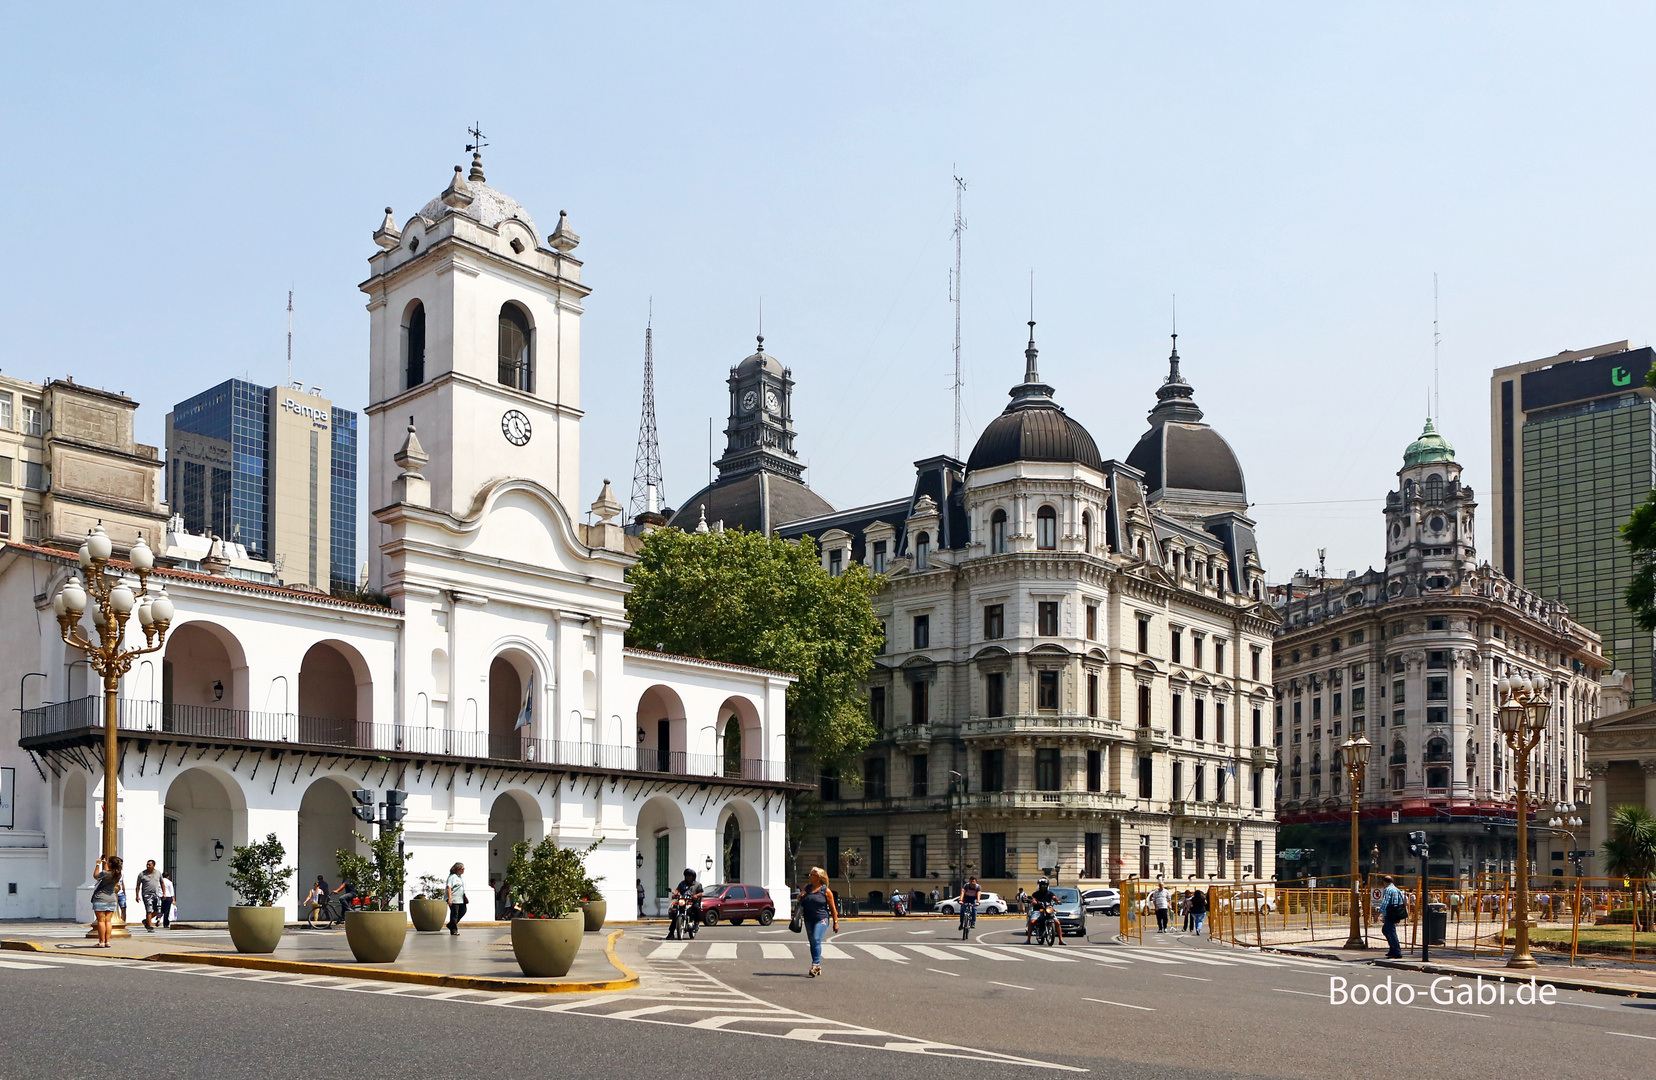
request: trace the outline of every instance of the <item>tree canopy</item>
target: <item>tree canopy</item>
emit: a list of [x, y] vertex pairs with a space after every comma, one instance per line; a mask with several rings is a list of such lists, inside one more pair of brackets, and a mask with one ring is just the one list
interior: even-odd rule
[[817, 546], [811, 538], [796, 542], [740, 530], [699, 533], [660, 528], [644, 538], [638, 563], [629, 571], [628, 640], [632, 646], [787, 672], [797, 677], [787, 696], [790, 743], [809, 744], [819, 764], [838, 764], [848, 760], [874, 739], [862, 685], [880, 648], [883, 630], [871, 603], [880, 580], [855, 562], [838, 576], [830, 576], [820, 565]]

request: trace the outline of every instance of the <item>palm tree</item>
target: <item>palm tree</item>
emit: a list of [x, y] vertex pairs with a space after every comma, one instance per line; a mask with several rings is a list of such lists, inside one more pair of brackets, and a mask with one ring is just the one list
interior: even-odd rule
[[1609, 836], [1603, 843], [1607, 871], [1612, 875], [1630, 879], [1634, 882], [1636, 918], [1642, 931], [1651, 931], [1656, 922], [1649, 907], [1650, 885], [1648, 880], [1656, 876], [1656, 817], [1645, 807], [1635, 804], [1625, 804], [1614, 808], [1611, 815]]

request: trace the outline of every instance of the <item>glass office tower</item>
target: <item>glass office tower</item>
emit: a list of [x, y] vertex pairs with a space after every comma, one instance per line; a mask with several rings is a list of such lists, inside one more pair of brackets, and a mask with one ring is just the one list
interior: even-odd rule
[[1494, 549], [1499, 570], [1526, 588], [1566, 604], [1575, 618], [1603, 636], [1606, 658], [1632, 676], [1635, 701], [1642, 705], [1656, 699], [1656, 655], [1651, 634], [1638, 630], [1622, 598], [1636, 567], [1618, 531], [1656, 485], [1656, 407], [1644, 380], [1656, 356], [1650, 348], [1630, 349], [1621, 342], [1497, 370], [1492, 380], [1492, 424], [1496, 520]]

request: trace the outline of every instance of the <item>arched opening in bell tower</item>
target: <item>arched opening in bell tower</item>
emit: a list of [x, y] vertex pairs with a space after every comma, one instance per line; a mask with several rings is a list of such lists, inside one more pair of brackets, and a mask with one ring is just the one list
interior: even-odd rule
[[519, 305], [509, 302], [501, 306], [498, 323], [498, 383], [528, 393], [534, 393], [534, 365], [533, 332], [527, 312]]

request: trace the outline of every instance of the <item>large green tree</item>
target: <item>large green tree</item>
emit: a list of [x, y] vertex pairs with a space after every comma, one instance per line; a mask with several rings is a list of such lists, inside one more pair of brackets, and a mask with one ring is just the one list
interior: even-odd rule
[[1607, 872], [1611, 875], [1633, 880], [1635, 916], [1641, 930], [1653, 930], [1652, 897], [1652, 878], [1656, 878], [1656, 817], [1645, 807], [1635, 804], [1623, 804], [1611, 810], [1609, 835], [1600, 844]]
[[629, 573], [629, 643], [638, 647], [781, 671], [797, 676], [787, 696], [790, 744], [808, 744], [818, 764], [834, 767], [849, 761], [875, 738], [862, 688], [882, 641], [882, 628], [871, 602], [880, 580], [857, 563], [836, 577], [822, 569], [815, 540], [790, 541], [739, 530], [698, 533], [662, 528], [645, 537], [638, 561]]

